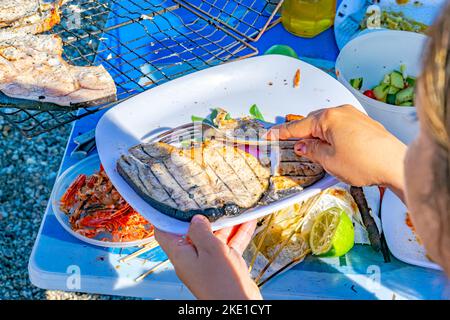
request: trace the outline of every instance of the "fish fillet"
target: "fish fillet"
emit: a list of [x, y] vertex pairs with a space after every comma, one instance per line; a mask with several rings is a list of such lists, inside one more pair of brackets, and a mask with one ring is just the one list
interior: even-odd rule
[[280, 141], [272, 150], [274, 156], [272, 160], [277, 162], [273, 164], [274, 171], [273, 175], [270, 179], [270, 190], [262, 200], [262, 203], [270, 203], [294, 194], [313, 184], [324, 177], [325, 172], [322, 166], [313, 162], [307, 158], [302, 156], [298, 156], [294, 151], [294, 147], [297, 141], [291, 141]]
[[8, 31], [19, 32], [23, 32], [35, 34], [44, 32], [52, 29], [55, 25], [59, 24], [61, 19], [59, 9], [63, 2], [62, 0], [46, 3], [38, 0], [0, 0], [0, 28], [4, 28]]
[[285, 176], [315, 176], [323, 173], [324, 170], [323, 167], [318, 164], [310, 162], [299, 162], [296, 161], [292, 162], [280, 162], [276, 171], [276, 175]]
[[111, 102], [116, 100], [116, 87], [112, 78], [103, 66], [80, 67], [71, 65], [62, 59], [63, 47], [61, 38], [56, 35], [35, 35], [24, 33], [0, 32], [0, 91], [10, 97], [53, 103], [57, 105], [83, 107]]
[[168, 215], [184, 221], [189, 221], [196, 214], [203, 214], [213, 221], [223, 216], [238, 214], [243, 210], [255, 206], [269, 186], [270, 170], [260, 164], [256, 158], [233, 146], [229, 146], [216, 141], [208, 141], [199, 146], [186, 149], [180, 149], [164, 143], [151, 143], [137, 145], [129, 150], [129, 154], [121, 157], [117, 164], [118, 172], [130, 185], [137, 192], [151, 205], [160, 211]]

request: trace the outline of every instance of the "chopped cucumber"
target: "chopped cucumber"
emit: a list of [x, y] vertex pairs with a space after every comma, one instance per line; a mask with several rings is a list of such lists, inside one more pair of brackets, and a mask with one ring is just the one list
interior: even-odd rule
[[350, 81], [350, 85], [357, 90], [360, 90], [362, 88], [363, 82], [363, 78], [354, 78], [356, 79], [351, 79]]
[[386, 103], [393, 105], [395, 105], [396, 101], [396, 94], [390, 94], [388, 93], [386, 97]]
[[385, 84], [381, 84], [373, 89], [373, 92], [377, 100], [385, 102], [389, 87], [389, 85]]
[[416, 82], [416, 78], [414, 77], [408, 76], [405, 81], [407, 82], [409, 87], [414, 87]]
[[407, 77], [406, 70], [406, 66], [405, 64], [401, 64], [400, 67], [400, 71], [404, 79], [408, 78]]
[[400, 66], [400, 70], [402, 73], [406, 71], [406, 65], [405, 64], [401, 64]]
[[[414, 106], [416, 78], [407, 74], [406, 72], [407, 68], [405, 64], [401, 64], [398, 70], [394, 70], [391, 72], [387, 73], [379, 84], [370, 90], [373, 95], [367, 95], [379, 101], [398, 106]], [[363, 78], [354, 78], [349, 81], [352, 87], [357, 90], [361, 90], [363, 83]], [[394, 19], [392, 22], [397, 23]], [[402, 20], [401, 16], [399, 20]]]
[[404, 87], [404, 80], [402, 74], [395, 71], [390, 74], [390, 84], [395, 87], [401, 89], [405, 88]]
[[401, 89], [397, 88], [393, 86], [390, 86], [388, 92], [388, 94], [394, 94], [398, 93]]
[[414, 87], [408, 87], [400, 91], [396, 94], [396, 99], [395, 104], [398, 105], [399, 105], [405, 102], [412, 101], [413, 101], [414, 97]]

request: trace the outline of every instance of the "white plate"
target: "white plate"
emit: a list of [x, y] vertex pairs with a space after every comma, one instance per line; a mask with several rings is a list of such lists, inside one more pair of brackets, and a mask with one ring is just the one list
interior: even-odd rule
[[394, 256], [401, 261], [411, 264], [419, 266], [439, 270], [443, 269], [438, 265], [429, 260], [426, 256], [425, 248], [418, 242], [416, 236], [411, 229], [406, 223], [406, 215], [408, 210], [401, 200], [391, 191], [387, 190], [383, 198], [381, 212], [382, 225], [388, 247]]
[[51, 201], [53, 212], [60, 223], [65, 230], [78, 239], [90, 244], [103, 247], [118, 248], [132, 247], [147, 243], [153, 239], [153, 236], [145, 239], [127, 242], [121, 242], [103, 241], [99, 239], [101, 238], [108, 235], [102, 235], [95, 238], [88, 238], [72, 230], [68, 217], [65, 213], [60, 210], [59, 206], [61, 198], [68, 188], [77, 177], [78, 175], [82, 174], [91, 175], [99, 170], [100, 166], [100, 160], [98, 155], [93, 155], [79, 162], [65, 171], [56, 181], [51, 197]]
[[[293, 58], [277, 55], [267, 55], [225, 64], [194, 73], [172, 81], [147, 91], [112, 108], [100, 120], [96, 129], [96, 139], [99, 155], [106, 172], [117, 189], [130, 205], [158, 228], [171, 233], [184, 234], [188, 231], [188, 223], [177, 220], [157, 211], [141, 198], [116, 171], [116, 162], [122, 154], [127, 153], [127, 149], [139, 143], [157, 132], [189, 122], [192, 115], [205, 116], [209, 114], [211, 108], [222, 107], [229, 111], [234, 116], [247, 115], [251, 105], [256, 103], [268, 122], [284, 122], [284, 115], [290, 113], [307, 114], [316, 109], [349, 103], [364, 111], [357, 99], [339, 82], [324, 72], [313, 66]], [[242, 223], [263, 216], [311, 196], [336, 183], [334, 178], [328, 176], [299, 194], [267, 206], [255, 208], [235, 217], [229, 218], [222, 218], [212, 224], [214, 230]], [[293, 89], [293, 78], [297, 69], [301, 70], [300, 86]]]
[[[419, 6], [414, 5], [414, 1], [412, 0], [407, 4], [402, 5], [398, 5], [395, 0], [384, 0], [380, 2], [381, 8], [390, 11], [403, 12], [407, 17], [426, 24], [431, 25], [439, 13], [441, 8], [446, 2], [445, 0], [419, 0], [423, 4]], [[365, 6], [366, 1], [343, 0], [338, 8], [335, 20], [335, 36], [338, 47], [341, 49], [351, 40], [363, 33], [369, 32], [367, 30], [350, 34], [344, 34], [338, 26], [345, 20], [347, 16], [359, 11]], [[338, 15], [342, 12], [342, 16]]]

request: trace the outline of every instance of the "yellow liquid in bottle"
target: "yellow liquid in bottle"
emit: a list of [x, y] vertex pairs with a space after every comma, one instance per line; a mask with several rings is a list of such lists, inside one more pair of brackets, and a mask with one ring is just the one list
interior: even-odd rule
[[282, 16], [282, 23], [286, 30], [298, 36], [310, 38], [315, 36], [326, 30], [333, 25], [336, 11], [336, 0], [285, 0], [283, 5]]

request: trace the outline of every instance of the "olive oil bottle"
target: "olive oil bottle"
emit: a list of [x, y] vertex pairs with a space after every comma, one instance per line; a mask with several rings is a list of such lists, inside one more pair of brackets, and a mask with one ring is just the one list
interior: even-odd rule
[[326, 30], [333, 25], [336, 11], [336, 0], [285, 0], [283, 5], [282, 14], [282, 23], [286, 30], [296, 35], [303, 37], [310, 38], [315, 36]]

